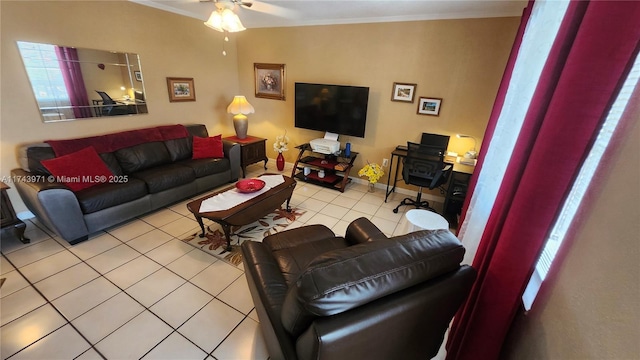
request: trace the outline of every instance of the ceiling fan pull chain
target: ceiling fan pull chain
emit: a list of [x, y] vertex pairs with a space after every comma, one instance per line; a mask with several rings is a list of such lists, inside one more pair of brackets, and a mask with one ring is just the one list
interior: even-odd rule
[[223, 56], [226, 56], [227, 54], [225, 48], [225, 43], [228, 42], [229, 42], [228, 33], [226, 30], [224, 33], [225, 34], [223, 43], [222, 44], [222, 52]]

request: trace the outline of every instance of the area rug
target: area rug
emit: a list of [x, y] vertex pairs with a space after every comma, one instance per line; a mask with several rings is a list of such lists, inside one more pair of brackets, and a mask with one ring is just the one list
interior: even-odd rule
[[242, 262], [242, 255], [240, 249], [240, 245], [245, 241], [256, 241], [261, 242], [266, 236], [280, 232], [301, 216], [306, 213], [306, 210], [294, 208], [289, 212], [284, 209], [280, 208], [251, 224], [240, 226], [235, 226], [231, 228], [231, 251], [226, 251], [226, 239], [221, 226], [217, 223], [213, 223], [206, 227], [205, 237], [200, 237], [200, 230], [181, 240], [235, 266], [239, 266]]

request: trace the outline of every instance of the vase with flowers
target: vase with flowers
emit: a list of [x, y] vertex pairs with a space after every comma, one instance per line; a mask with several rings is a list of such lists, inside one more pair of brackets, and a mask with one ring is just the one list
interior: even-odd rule
[[276, 163], [278, 171], [283, 171], [285, 162], [282, 153], [288, 150], [288, 146], [289, 138], [290, 137], [286, 136], [286, 130], [284, 135], [280, 135], [276, 137], [276, 140], [273, 145], [274, 150], [279, 154], [276, 159]]
[[385, 174], [381, 166], [375, 163], [369, 163], [367, 160], [367, 164], [363, 168], [359, 170], [358, 175], [367, 177], [369, 182], [369, 189], [368, 187], [369, 192], [373, 192], [375, 188], [375, 183], [377, 183], [380, 178]]
[[270, 91], [275, 89], [277, 82], [276, 78], [272, 75], [268, 73], [262, 78], [262, 82], [266, 89]]

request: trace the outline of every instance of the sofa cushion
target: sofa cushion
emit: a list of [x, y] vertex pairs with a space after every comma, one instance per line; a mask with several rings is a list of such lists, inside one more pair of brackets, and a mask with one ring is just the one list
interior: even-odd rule
[[289, 290], [282, 307], [281, 320], [286, 330], [296, 337], [306, 329], [316, 317], [334, 315], [354, 308], [457, 269], [464, 255], [464, 249], [458, 239], [448, 230], [420, 231], [384, 240], [368, 242], [324, 253], [313, 260]]
[[118, 205], [143, 197], [148, 194], [146, 185], [143, 181], [133, 178], [128, 178], [128, 181], [120, 183], [110, 183], [102, 184], [76, 192], [76, 196], [80, 205], [82, 212], [87, 214]]
[[203, 138], [195, 136], [193, 138], [193, 159], [218, 158], [224, 157], [222, 138], [221, 135], [216, 135], [218, 136]]
[[85, 149], [52, 159], [42, 161], [43, 166], [47, 168], [57, 179], [60, 182], [64, 184], [75, 192], [94, 186], [107, 181], [113, 174], [92, 146]]
[[115, 151], [115, 155], [125, 173], [130, 174], [171, 162], [171, 158], [167, 149], [163, 142], [149, 142], [121, 149]]
[[23, 165], [23, 170], [31, 172], [38, 175], [52, 175], [46, 167], [42, 165], [42, 161], [51, 159], [55, 158], [55, 154], [52, 148], [48, 144], [43, 144], [44, 146], [30, 146], [25, 149], [26, 154], [24, 154], [26, 157], [27, 165], [25, 169]]
[[186, 159], [191, 157], [192, 152], [190, 135], [184, 125], [167, 125], [157, 127], [162, 136], [162, 137], [171, 157], [171, 161], [173, 162]]
[[123, 175], [124, 173], [118, 162], [117, 158], [116, 158], [115, 154], [111, 153], [101, 153], [103, 154], [99, 154], [99, 155], [104, 162], [114, 175]]
[[188, 125], [185, 125], [185, 127], [190, 136], [196, 136], [205, 138], [209, 136], [208, 133], [206, 126], [202, 124], [192, 124]]
[[161, 166], [138, 172], [130, 175], [133, 177], [141, 180], [146, 183], [148, 192], [152, 194], [178, 186], [190, 183], [195, 180], [195, 175], [192, 169], [190, 168], [175, 164], [170, 164]]
[[191, 138], [186, 137], [186, 138], [175, 139], [164, 141], [165, 145], [169, 152], [172, 162], [174, 162], [191, 158], [192, 154], [192, 142]]
[[219, 173], [226, 171], [230, 169], [230, 163], [229, 159], [225, 158], [221, 158], [219, 159], [209, 159], [185, 160], [177, 163], [183, 166], [191, 168], [194, 172], [197, 179], [198, 178]]

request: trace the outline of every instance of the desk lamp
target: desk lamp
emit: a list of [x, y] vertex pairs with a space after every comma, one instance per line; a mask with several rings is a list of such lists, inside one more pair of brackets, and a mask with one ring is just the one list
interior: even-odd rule
[[474, 141], [474, 145], [472, 149], [471, 149], [465, 153], [464, 157], [470, 159], [475, 159], [477, 156], [476, 148], [477, 144], [477, 142], [475, 138], [469, 135], [461, 134], [456, 134], [457, 139], [458, 138], [469, 138], [473, 140]]
[[235, 96], [232, 102], [227, 108], [228, 113], [234, 114], [233, 120], [234, 128], [236, 132], [236, 136], [240, 139], [245, 139], [247, 136], [248, 122], [246, 114], [254, 113], [254, 107], [246, 100], [245, 96]]

